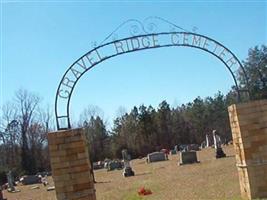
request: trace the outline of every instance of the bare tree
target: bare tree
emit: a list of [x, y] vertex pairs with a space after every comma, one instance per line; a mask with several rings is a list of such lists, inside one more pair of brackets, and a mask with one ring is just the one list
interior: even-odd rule
[[49, 155], [48, 150], [47, 133], [53, 130], [52, 115], [52, 109], [48, 106], [44, 109], [39, 108], [40, 99], [37, 95], [22, 89], [15, 93], [15, 97], [12, 103], [8, 102], [2, 106], [0, 124], [0, 162], [2, 170], [6, 170], [19, 169], [27, 173], [34, 173], [38, 170], [50, 169]]
[[3, 156], [1, 156], [1, 161], [2, 165], [10, 169], [10, 168], [14, 168], [18, 164], [19, 160], [19, 156], [17, 156], [19, 149], [20, 134], [19, 134], [16, 107], [10, 102], [8, 102], [2, 106], [2, 114], [0, 126], [0, 144], [2, 144], [1, 152]]
[[29, 150], [29, 142], [28, 131], [31, 125], [34, 121], [36, 114], [37, 107], [40, 102], [40, 97], [23, 89], [21, 89], [17, 91], [15, 95], [15, 99], [16, 105], [18, 109], [18, 121], [20, 125], [21, 139], [21, 164], [23, 169], [28, 173], [32, 173], [37, 169], [34, 169], [35, 165], [35, 161]]
[[127, 111], [126, 107], [122, 106], [119, 106], [116, 112], [116, 117], [121, 117], [127, 113]]
[[12, 121], [17, 119], [17, 111], [15, 105], [10, 102], [6, 102], [2, 107], [2, 111], [1, 109], [2, 114], [0, 122], [0, 131], [1, 129], [0, 137], [0, 141], [2, 141], [5, 145], [7, 138], [8, 137], [9, 137], [5, 131], [6, 130], [8, 126]]
[[54, 121], [52, 111], [51, 106], [47, 105], [45, 109], [40, 109], [39, 107], [38, 112], [38, 120], [40, 124], [41, 124], [44, 129], [44, 132], [48, 133], [54, 130], [55, 130], [55, 124], [52, 122]]
[[[90, 120], [92, 116], [94, 118], [99, 117], [103, 120], [104, 120], [104, 114], [103, 110], [99, 107], [95, 105], [88, 105], [82, 112], [80, 115], [80, 118], [78, 123], [78, 127], [84, 127], [86, 122], [88, 123]], [[105, 121], [105, 125], [107, 122], [108, 121]]]
[[47, 139], [48, 133], [55, 130], [55, 125], [53, 122], [53, 116], [51, 107], [48, 104], [45, 109], [39, 109], [38, 112], [38, 123], [39, 123], [41, 128], [38, 133], [37, 135], [38, 135], [36, 143], [38, 144], [38, 150], [35, 152], [39, 152], [39, 155], [36, 156], [42, 159], [37, 160], [39, 161], [38, 166], [39, 166], [44, 169], [50, 169], [50, 162], [48, 145], [48, 141]]

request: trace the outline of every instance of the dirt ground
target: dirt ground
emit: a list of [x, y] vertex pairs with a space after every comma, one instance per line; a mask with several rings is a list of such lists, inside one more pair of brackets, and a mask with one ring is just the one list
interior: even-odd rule
[[[228, 146], [223, 148], [228, 157], [215, 160], [214, 149], [205, 149], [198, 152], [198, 159], [201, 163], [179, 166], [177, 165], [179, 157], [178, 155], [169, 156], [169, 160], [155, 163], [147, 164], [144, 159], [137, 159], [132, 161], [132, 166], [137, 176], [125, 178], [122, 175], [122, 170], [117, 170], [109, 172], [103, 169], [95, 171], [96, 181], [99, 182], [95, 185], [97, 196], [97, 200], [136, 200], [140, 199], [155, 200], [168, 200], [189, 199], [187, 200], [201, 199], [205, 200], [210, 199], [240, 199], [239, 184], [237, 170], [235, 164], [235, 160], [233, 146]], [[9, 193], [4, 190], [4, 197], [10, 200], [56, 200], [54, 191], [47, 192], [45, 187], [40, 184], [40, 189], [32, 189], [30, 188], [36, 185], [24, 186], [19, 186], [16, 188], [22, 191], [18, 193]], [[141, 186], [151, 189], [152, 194], [144, 197], [139, 197], [137, 192]], [[51, 176], [49, 180], [50, 185], [54, 185]]]

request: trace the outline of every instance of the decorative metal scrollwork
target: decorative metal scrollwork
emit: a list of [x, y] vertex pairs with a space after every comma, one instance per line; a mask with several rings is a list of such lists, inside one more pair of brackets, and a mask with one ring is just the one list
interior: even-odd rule
[[135, 36], [143, 34], [148, 34], [155, 33], [159, 32], [159, 30], [162, 32], [171, 32], [180, 31], [191, 32], [187, 30], [163, 18], [155, 16], [151, 17], [149, 17], [143, 20], [143, 22], [139, 20], [135, 19], [130, 19], [126, 21], [121, 24], [104, 39], [101, 43], [102, 44], [109, 41], [111, 39], [113, 41], [119, 38], [123, 38], [129, 35], [130, 33], [130, 36]]

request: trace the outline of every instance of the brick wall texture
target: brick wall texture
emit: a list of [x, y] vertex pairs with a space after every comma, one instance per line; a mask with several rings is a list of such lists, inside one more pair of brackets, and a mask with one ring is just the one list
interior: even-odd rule
[[53, 178], [55, 185], [56, 191], [56, 195], [58, 200], [96, 200], [93, 178], [90, 172], [91, 168], [88, 151], [88, 146], [85, 140], [83, 129], [73, 129], [71, 130], [67, 130], [50, 133], [48, 135], [49, 148], [51, 165]]
[[236, 154], [236, 160], [239, 177], [241, 193], [241, 196], [245, 199], [267, 198], [267, 100], [261, 100], [245, 103], [239, 104], [235, 104], [228, 107], [230, 122], [235, 150]]

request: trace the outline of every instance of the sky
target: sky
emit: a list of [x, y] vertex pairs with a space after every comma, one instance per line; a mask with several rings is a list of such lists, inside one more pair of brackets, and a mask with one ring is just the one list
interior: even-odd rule
[[[248, 54], [248, 49], [257, 45], [267, 44], [267, 1], [218, 1], [214, 4], [209, 1], [73, 1], [5, 1], [1, 0], [1, 78], [0, 107], [6, 102], [13, 99], [16, 91], [21, 88], [25, 89], [41, 96], [43, 105], [49, 104], [52, 108], [54, 106], [56, 91], [60, 81], [67, 68], [80, 57], [93, 48], [94, 43], [100, 44], [103, 40], [122, 23], [129, 19], [136, 19], [142, 21], [151, 16], [157, 16], [165, 19], [187, 30], [208, 36], [220, 42], [234, 53], [241, 60], [245, 60]], [[142, 104], [156, 106], [165, 99], [173, 107], [193, 100], [198, 96], [203, 97], [212, 96], [219, 91], [226, 94], [234, 83], [225, 66], [215, 57], [201, 50], [183, 47], [174, 47], [149, 50], [132, 53], [110, 59], [100, 64], [83, 75], [74, 90], [71, 100], [70, 109], [72, 121], [77, 121], [82, 110], [89, 105], [99, 106], [103, 111], [105, 119], [110, 122], [119, 114], [122, 107], [129, 111], [133, 106]], [[129, 31], [126, 27], [117, 33], [118, 38]]]

